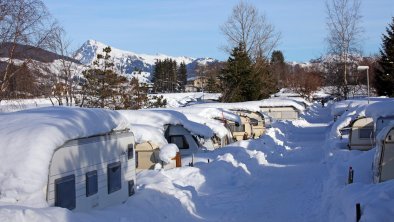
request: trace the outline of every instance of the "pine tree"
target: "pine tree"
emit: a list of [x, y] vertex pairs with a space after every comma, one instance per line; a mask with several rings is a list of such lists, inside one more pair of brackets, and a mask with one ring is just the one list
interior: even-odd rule
[[108, 108], [114, 109], [120, 106], [119, 103], [122, 95], [123, 89], [123, 85], [127, 82], [126, 78], [121, 76], [114, 72], [113, 67], [114, 65], [110, 58], [111, 47], [107, 47], [103, 49], [104, 55], [100, 54], [97, 55], [97, 59], [94, 61], [93, 66], [89, 69], [82, 72], [85, 78], [85, 81], [82, 87], [83, 98], [80, 105], [81, 106], [91, 107]]
[[239, 46], [234, 48], [230, 57], [227, 62], [227, 68], [223, 69], [220, 77], [222, 82], [222, 100], [226, 102], [235, 102], [251, 100], [253, 96], [253, 85], [251, 61], [245, 49], [245, 45], [241, 43]]
[[187, 71], [186, 64], [183, 62], [181, 62], [178, 70], [178, 78], [179, 90], [181, 91], [185, 91], [185, 86], [187, 83]]
[[375, 87], [377, 91], [378, 95], [383, 95], [387, 96], [394, 97], [394, 18], [393, 16], [391, 25], [386, 28], [387, 35], [383, 34], [382, 42], [382, 48], [380, 51], [381, 56], [378, 62], [380, 67], [376, 70], [375, 79]]

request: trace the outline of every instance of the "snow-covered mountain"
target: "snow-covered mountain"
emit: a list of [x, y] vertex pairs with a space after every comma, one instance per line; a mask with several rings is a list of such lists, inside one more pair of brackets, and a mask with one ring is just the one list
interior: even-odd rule
[[[156, 60], [163, 60], [167, 58], [174, 59], [179, 65], [182, 61], [187, 65], [188, 77], [193, 77], [195, 74], [195, 69], [198, 64], [207, 64], [217, 62], [217, 60], [210, 58], [196, 58], [181, 56], [183, 57], [175, 57], [162, 54], [150, 55], [144, 54], [140, 54], [111, 47], [111, 51], [110, 55], [114, 61], [117, 71], [122, 74], [129, 74], [134, 75], [133, 71], [137, 70], [141, 70], [143, 72], [152, 73], [154, 65]], [[87, 65], [91, 65], [96, 58], [97, 54], [103, 53], [102, 49], [109, 45], [93, 40], [89, 40], [83, 44], [77, 51], [75, 58], [83, 64]], [[150, 80], [151, 76], [145, 76]]]

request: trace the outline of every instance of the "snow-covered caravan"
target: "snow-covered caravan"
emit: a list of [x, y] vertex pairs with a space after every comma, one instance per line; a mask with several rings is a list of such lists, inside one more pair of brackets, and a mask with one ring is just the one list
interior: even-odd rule
[[381, 116], [377, 118], [376, 117], [376, 121], [374, 125], [375, 134], [378, 135], [382, 130], [384, 128], [389, 125], [393, 122], [394, 122], [394, 116]]
[[180, 167], [181, 165], [180, 153], [178, 152], [176, 156], [168, 163], [163, 162], [160, 158], [160, 146], [151, 141], [136, 144], [135, 153], [136, 151], [136, 168], [137, 172], [147, 169], [155, 169], [156, 164], [160, 163], [163, 168], [166, 169], [171, 169], [176, 167]]
[[373, 167], [374, 165], [374, 182], [376, 183], [383, 182], [389, 180], [394, 179], [394, 128], [393, 123], [381, 130], [377, 137], [377, 147]]
[[137, 171], [145, 169], [154, 169], [154, 168], [156, 164], [161, 162], [159, 157], [160, 149], [158, 145], [152, 142], [148, 141], [147, 142], [139, 143], [136, 144], [135, 153], [136, 151], [136, 167]]
[[366, 117], [362, 117], [353, 121], [350, 125], [349, 143], [348, 146], [350, 150], [370, 150], [375, 145], [374, 126], [373, 118]]
[[252, 127], [250, 121], [248, 117], [239, 113], [238, 113], [240, 117], [241, 121], [241, 123], [234, 122], [232, 121], [228, 121], [227, 126], [230, 130], [232, 134], [234, 140], [239, 141], [248, 139], [252, 138]]
[[133, 134], [127, 130], [121, 131], [114, 131], [107, 134], [93, 136], [71, 140], [55, 150], [50, 163], [46, 196], [49, 205], [61, 207], [76, 211], [86, 211], [92, 209], [99, 209], [108, 206], [121, 203], [126, 201], [128, 197], [134, 194], [135, 178], [135, 167], [134, 138]]
[[274, 119], [281, 120], [294, 120], [299, 118], [299, 110], [293, 106], [275, 106], [263, 105], [265, 106], [260, 106], [260, 110], [268, 115]]
[[[197, 152], [202, 145], [200, 143], [198, 139], [194, 136], [183, 126], [178, 124], [179, 125], [165, 125], [165, 138], [167, 139], [168, 143], [176, 144], [179, 150], [181, 156], [187, 156]], [[208, 146], [210, 147], [207, 147], [213, 149], [213, 145], [212, 141], [208, 140], [207, 139], [208, 142], [203, 145]]]

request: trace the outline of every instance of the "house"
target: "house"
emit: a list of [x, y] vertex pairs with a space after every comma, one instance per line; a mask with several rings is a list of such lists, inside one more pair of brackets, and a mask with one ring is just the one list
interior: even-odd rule
[[100, 209], [109, 206], [125, 202], [135, 191], [135, 168], [134, 137], [132, 133], [127, 130], [115, 131], [105, 134], [75, 139], [67, 142], [55, 150], [50, 163], [46, 194], [46, 198], [49, 206], [54, 206], [66, 208], [75, 211], [87, 211], [93, 209]]
[[197, 92], [204, 91], [204, 90], [206, 87], [208, 82], [208, 78], [204, 76], [198, 76], [194, 77], [188, 78], [187, 83], [185, 86], [185, 91], [188, 92]]

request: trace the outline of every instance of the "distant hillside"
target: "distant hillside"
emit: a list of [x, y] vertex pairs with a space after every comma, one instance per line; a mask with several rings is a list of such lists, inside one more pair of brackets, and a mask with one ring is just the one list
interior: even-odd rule
[[[45, 63], [51, 63], [59, 59], [64, 59], [68, 61], [79, 64], [81, 63], [77, 60], [72, 58], [59, 55], [50, 51], [35, 47], [26, 45], [18, 44], [17, 44], [14, 56], [14, 58], [21, 60], [23, 60], [29, 58], [33, 60]], [[1, 45], [0, 50], [0, 58], [9, 58], [9, 52], [12, 46], [12, 44], [10, 43], [6, 43]]]
[[[127, 51], [122, 50], [111, 47], [111, 56], [114, 60], [115, 66], [118, 72], [122, 74], [132, 74], [134, 70], [139, 70], [146, 73], [152, 73], [154, 65], [156, 60], [163, 60], [167, 58], [170, 58], [174, 60], [179, 64], [183, 62], [187, 65], [188, 77], [192, 77], [195, 76], [195, 69], [198, 64], [206, 64], [218, 62], [217, 60], [210, 58], [193, 58], [184, 56], [180, 57], [176, 57], [160, 54], [155, 55], [139, 54], [133, 52]], [[98, 53], [102, 53], [102, 49], [109, 46], [94, 40], [89, 40], [83, 44], [77, 51], [75, 58], [83, 64], [90, 65], [95, 60]], [[152, 78], [149, 75], [148, 79]]]

